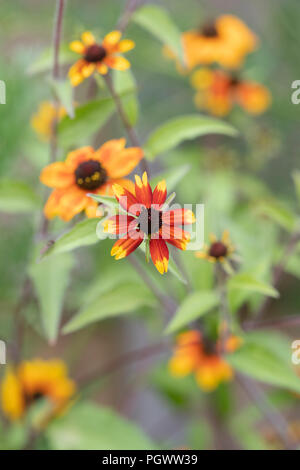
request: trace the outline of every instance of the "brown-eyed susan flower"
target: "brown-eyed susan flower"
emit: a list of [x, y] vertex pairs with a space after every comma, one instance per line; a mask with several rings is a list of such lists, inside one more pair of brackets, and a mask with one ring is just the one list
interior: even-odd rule
[[52, 410], [54, 414], [59, 413], [67, 404], [76, 391], [75, 383], [68, 377], [66, 365], [60, 360], [48, 360], [34, 359], [32, 360], [23, 362], [15, 369], [8, 367], [1, 385], [1, 404], [4, 414], [11, 420], [16, 420], [21, 418], [29, 407], [36, 401], [41, 398], [48, 399], [52, 406]]
[[56, 121], [60, 121], [66, 114], [65, 108], [61, 106], [57, 109], [53, 103], [49, 101], [43, 101], [40, 105], [37, 111], [33, 116], [31, 120], [31, 125], [35, 132], [39, 135], [41, 139], [45, 140], [49, 140], [53, 132]]
[[[227, 68], [237, 68], [241, 66], [246, 55], [255, 49], [258, 41], [255, 35], [242, 20], [232, 15], [222, 15], [214, 21], [207, 22], [198, 29], [185, 32], [182, 35], [182, 40], [187, 70], [192, 70], [195, 66], [202, 65], [207, 65], [215, 63]], [[169, 57], [177, 59], [167, 47], [163, 50]]]
[[195, 98], [195, 103], [198, 108], [203, 109], [216, 116], [223, 116], [228, 114], [232, 109], [235, 103], [251, 114], [261, 114], [270, 106], [271, 100], [271, 95], [268, 89], [264, 86], [258, 83], [241, 79], [237, 75], [218, 70], [212, 70], [204, 68], [194, 72], [191, 78], [191, 82], [193, 86], [197, 91]]
[[43, 169], [40, 176], [40, 180], [46, 185], [54, 189], [49, 198], [44, 208], [45, 216], [50, 219], [57, 215], [65, 221], [69, 221], [77, 214], [85, 210], [87, 217], [95, 217], [98, 205], [94, 200], [86, 195], [90, 193], [105, 195], [112, 195], [112, 185], [116, 183], [121, 184], [129, 189], [133, 189], [133, 183], [123, 177], [129, 174], [136, 166], [143, 156], [142, 148], [134, 147], [125, 148], [126, 139], [109, 140], [97, 150], [89, 146], [80, 148], [69, 153], [64, 162], [54, 162]]
[[199, 386], [205, 391], [209, 392], [214, 390], [218, 387], [220, 383], [228, 381], [233, 378], [233, 371], [230, 365], [223, 359], [218, 350], [218, 343], [215, 343], [203, 337], [199, 331], [194, 330], [182, 333], [177, 337], [175, 350], [173, 356], [169, 362], [169, 369], [172, 375], [176, 377], [183, 377], [193, 373]]
[[218, 262], [223, 263], [234, 253], [235, 249], [230, 240], [229, 233], [227, 230], [225, 230], [220, 240], [213, 234], [210, 234], [210, 245], [204, 245], [203, 250], [196, 253], [196, 256], [199, 258], [206, 259], [211, 262], [214, 263]]
[[172, 245], [184, 251], [190, 239], [190, 234], [181, 227], [192, 224], [196, 221], [193, 212], [188, 209], [183, 209], [167, 210], [165, 205], [167, 194], [166, 182], [164, 180], [158, 183], [153, 192], [148, 180], [146, 171], [141, 179], [137, 174], [135, 177], [135, 192], [130, 191], [123, 186], [118, 184], [113, 184], [113, 191], [121, 207], [126, 210], [127, 214], [120, 214], [111, 217], [103, 223], [105, 232], [113, 234], [117, 234], [121, 236], [115, 243], [111, 251], [111, 255], [117, 260], [124, 258], [133, 252], [145, 239], [149, 244], [150, 254], [153, 262], [157, 269], [162, 274], [168, 271], [169, 251], [167, 243]]
[[81, 35], [81, 41], [78, 40], [71, 42], [70, 47], [71, 50], [81, 55], [81, 58], [69, 69], [69, 75], [72, 85], [75, 86], [79, 85], [83, 80], [91, 75], [96, 71], [102, 75], [106, 74], [109, 68], [123, 71], [130, 67], [129, 61], [119, 54], [129, 51], [134, 48], [135, 44], [132, 40], [127, 39], [121, 40], [121, 31], [113, 31], [106, 35], [101, 43], [97, 43], [95, 38], [91, 32], [87, 31]]

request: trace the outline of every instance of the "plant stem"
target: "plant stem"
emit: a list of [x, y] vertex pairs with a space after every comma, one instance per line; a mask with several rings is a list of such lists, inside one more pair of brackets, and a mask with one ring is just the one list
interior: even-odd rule
[[[112, 97], [115, 102], [118, 113], [130, 140], [132, 145], [136, 147], [142, 147], [137, 134], [134, 128], [130, 123], [128, 119], [125, 111], [123, 107], [122, 102], [120, 96], [116, 92], [114, 88], [111, 76], [109, 74], [104, 76], [105, 81], [108, 88]], [[149, 169], [145, 158], [143, 158], [140, 163], [141, 167], [142, 173], [146, 171], [149, 175]]]
[[231, 315], [229, 309], [228, 303], [227, 286], [226, 284], [227, 280], [227, 275], [220, 264], [216, 262], [215, 269], [215, 274], [219, 293], [220, 301], [220, 310], [222, 315], [223, 325], [221, 321], [221, 351], [225, 351], [226, 342], [231, 331], [232, 327], [232, 322]]
[[[296, 232], [292, 234], [286, 247], [280, 260], [273, 270], [272, 285], [276, 288], [278, 288], [284, 273], [287, 262], [290, 257], [293, 253], [296, 248], [298, 243], [300, 240], [300, 232], [296, 230]], [[256, 316], [255, 315], [255, 320], [259, 319], [264, 316], [270, 305], [272, 301], [269, 296], [262, 304]]]
[[300, 316], [299, 314], [297, 315], [285, 316], [277, 318], [272, 318], [260, 321], [253, 321], [245, 322], [243, 325], [243, 329], [246, 330], [258, 329], [267, 327], [272, 328], [292, 328], [296, 326], [300, 326]]
[[239, 374], [236, 379], [249, 397], [254, 403], [261, 412], [265, 418], [271, 425], [276, 431], [282, 440], [287, 450], [288, 449], [293, 449], [296, 443], [292, 439], [289, 432], [289, 425], [284, 416], [272, 405], [259, 385], [254, 381], [244, 376]]
[[53, 58], [53, 64], [52, 75], [53, 79], [59, 79], [59, 52], [62, 33], [62, 28], [63, 16], [65, 4], [65, 0], [57, 0], [56, 12], [54, 25], [53, 42], [54, 47]]
[[123, 33], [127, 27], [132, 16], [136, 9], [144, 3], [144, 1], [142, 0], [128, 0], [125, 7], [124, 11], [119, 21], [118, 20], [117, 28], [115, 28]]

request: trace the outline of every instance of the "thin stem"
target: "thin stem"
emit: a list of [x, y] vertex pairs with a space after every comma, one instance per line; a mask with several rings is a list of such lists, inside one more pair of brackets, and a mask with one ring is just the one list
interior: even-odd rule
[[292, 328], [296, 326], [300, 326], [300, 315], [298, 314], [299, 315], [294, 315], [281, 317], [277, 318], [272, 318], [260, 321], [253, 321], [245, 322], [243, 325], [243, 329], [246, 330], [258, 329], [267, 327], [272, 328]]
[[101, 366], [95, 370], [76, 379], [76, 382], [80, 387], [89, 385], [93, 381], [97, 378], [101, 377], [102, 378], [106, 377], [119, 370], [125, 366], [144, 360], [154, 355], [160, 354], [165, 351], [165, 349], [170, 346], [166, 343], [161, 342], [150, 345], [127, 352], [121, 356], [116, 358], [112, 360], [106, 364]]
[[161, 304], [166, 310], [168, 314], [168, 316], [172, 316], [175, 312], [177, 306], [174, 300], [166, 295], [160, 291], [145, 270], [134, 254], [130, 256], [129, 255], [128, 259], [131, 264], [138, 273], [144, 282], [150, 289]]
[[[116, 92], [113, 85], [112, 79], [110, 75], [105, 75], [104, 77], [108, 88], [112, 97], [115, 102], [118, 113], [130, 140], [132, 145], [138, 147], [142, 147], [137, 134], [134, 128], [130, 123], [128, 119], [121, 100], [120, 96]], [[144, 157], [140, 162], [142, 172], [146, 171], [149, 175], [148, 165]]]
[[14, 333], [14, 341], [12, 347], [12, 360], [15, 365], [20, 361], [23, 343], [24, 335], [24, 323], [22, 315], [22, 309], [24, 309], [31, 299], [32, 289], [31, 283], [28, 277], [26, 277], [21, 290], [21, 295], [19, 300], [15, 307], [13, 314], [15, 332]]
[[[276, 288], [278, 287], [284, 274], [286, 265], [290, 257], [296, 249], [297, 245], [300, 240], [300, 235], [299, 231], [292, 234], [286, 247], [280, 260], [273, 270], [272, 285]], [[263, 303], [260, 308], [256, 316], [255, 315], [255, 320], [260, 319], [266, 312], [272, 301], [269, 296]]]
[[54, 26], [53, 41], [54, 54], [53, 59], [53, 64], [52, 75], [54, 79], [59, 79], [59, 52], [62, 33], [62, 28], [63, 16], [65, 4], [65, 0], [57, 0], [57, 4], [56, 11]]
[[127, 27], [133, 14], [138, 7], [145, 1], [141, 0], [128, 0], [125, 7], [124, 11], [117, 25], [117, 30], [121, 31], [123, 34]]
[[237, 380], [246, 393], [249, 397], [254, 403], [261, 412], [265, 418], [271, 425], [276, 431], [282, 440], [284, 444], [287, 449], [293, 449], [296, 443], [293, 441], [289, 432], [289, 425], [284, 416], [272, 405], [259, 385], [254, 381], [242, 375], [238, 375]]
[[220, 264], [218, 262], [215, 266], [215, 274], [219, 293], [220, 301], [220, 309], [222, 317], [223, 323], [224, 323], [221, 327], [221, 350], [225, 351], [226, 342], [231, 331], [232, 327], [232, 320], [228, 305], [227, 284], [227, 275]]

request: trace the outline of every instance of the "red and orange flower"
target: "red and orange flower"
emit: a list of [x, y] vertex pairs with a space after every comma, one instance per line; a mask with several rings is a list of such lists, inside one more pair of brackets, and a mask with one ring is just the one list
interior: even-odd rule
[[69, 75], [72, 85], [75, 86], [79, 85], [83, 80], [91, 75], [96, 71], [102, 75], [104, 75], [108, 72], [108, 68], [124, 71], [130, 67], [130, 62], [119, 53], [121, 53], [129, 51], [135, 47], [135, 43], [130, 39], [121, 40], [121, 31], [113, 31], [106, 35], [101, 43], [97, 43], [95, 38], [91, 32], [87, 31], [81, 35], [82, 41], [77, 40], [72, 42], [70, 45], [70, 49], [82, 56], [69, 70]]
[[113, 185], [113, 191], [121, 207], [126, 210], [127, 215], [120, 214], [111, 217], [103, 223], [105, 232], [113, 234], [123, 235], [114, 245], [111, 251], [111, 255], [117, 260], [124, 258], [137, 249], [144, 239], [149, 243], [150, 254], [153, 262], [159, 272], [164, 275], [168, 268], [169, 254], [168, 243], [184, 251], [190, 239], [190, 234], [181, 227], [192, 224], [196, 221], [193, 212], [188, 209], [184, 209], [166, 210], [165, 206], [167, 195], [166, 183], [164, 180], [158, 183], [153, 192], [148, 180], [146, 171], [141, 179], [137, 174], [135, 177], [135, 191], [130, 191], [122, 185], [116, 184]]
[[[230, 381], [233, 377], [233, 371], [231, 367], [222, 357], [219, 352], [219, 348], [218, 343], [214, 343], [203, 338], [202, 334], [199, 331], [194, 330], [182, 333], [177, 338], [174, 354], [169, 363], [169, 369], [172, 375], [176, 377], [183, 377], [193, 373], [199, 386], [205, 391], [209, 392], [214, 390], [218, 387], [220, 383]], [[233, 338], [237, 337], [229, 337], [226, 344], [225, 349], [228, 352], [232, 352], [240, 346], [240, 343]]]
[[[242, 20], [232, 15], [222, 15], [214, 21], [206, 23], [197, 30], [188, 31], [182, 34], [182, 39], [186, 63], [186, 67], [188, 71], [199, 65], [206, 65], [216, 63], [227, 68], [237, 68], [241, 66], [246, 55], [254, 50], [257, 46], [258, 41], [255, 35]], [[163, 50], [170, 58], [174, 58], [178, 61], [172, 52], [167, 47]]]
[[58, 216], [65, 221], [69, 221], [77, 214], [85, 210], [87, 217], [95, 217], [98, 206], [97, 202], [86, 195], [90, 193], [105, 195], [112, 195], [112, 185], [118, 183], [129, 189], [133, 189], [133, 183], [129, 180], [123, 178], [133, 170], [143, 157], [143, 152], [141, 148], [137, 147], [125, 148], [126, 139], [109, 140], [97, 150], [87, 146], [70, 152], [64, 162], [56, 162], [49, 165], [43, 169], [40, 176], [40, 180], [46, 185], [54, 189], [49, 198], [44, 208], [44, 214], [49, 219]]
[[260, 114], [266, 111], [271, 102], [271, 95], [268, 89], [264, 86], [256, 82], [240, 79], [237, 75], [228, 73], [220, 70], [200, 69], [193, 74], [191, 78], [191, 82], [193, 86], [197, 91], [195, 98], [195, 104], [199, 109], [203, 109], [217, 116], [223, 116], [228, 114], [232, 109], [235, 103], [251, 114]]

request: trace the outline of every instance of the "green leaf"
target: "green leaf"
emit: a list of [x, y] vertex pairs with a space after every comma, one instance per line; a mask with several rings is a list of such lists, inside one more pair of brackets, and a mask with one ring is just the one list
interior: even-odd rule
[[53, 243], [42, 256], [44, 257], [55, 254], [67, 252], [71, 251], [77, 248], [94, 244], [98, 242], [99, 240], [96, 233], [97, 226], [101, 219], [99, 218], [91, 218], [78, 223], [71, 230], [64, 234]]
[[26, 183], [7, 180], [2, 180], [0, 183], [0, 211], [10, 213], [22, 213], [33, 212], [40, 209], [41, 202], [39, 198], [29, 185], [26, 184]]
[[294, 170], [292, 174], [293, 179], [296, 192], [298, 199], [299, 203], [300, 201], [300, 171], [298, 170]]
[[[168, 266], [168, 272], [171, 272], [178, 280], [184, 284], [187, 284], [187, 281], [182, 274], [179, 269], [175, 261], [170, 256]], [[140, 251], [141, 249], [146, 256], [146, 250], [144, 241], [139, 247]], [[155, 267], [155, 271], [157, 272], [156, 269]]]
[[51, 344], [55, 343], [58, 333], [63, 305], [63, 301], [66, 289], [69, 283], [71, 271], [74, 261], [71, 253], [65, 253], [47, 259], [41, 262], [32, 265], [29, 272], [33, 282], [38, 299], [44, 329], [46, 336]]
[[161, 180], [165, 179], [168, 193], [169, 193], [176, 188], [178, 184], [186, 175], [190, 169], [190, 165], [186, 164], [181, 166], [173, 168], [167, 171], [156, 176], [152, 179], [151, 180], [151, 186], [154, 188], [157, 184]]
[[[28, 74], [32, 75], [50, 70], [53, 66], [53, 46], [44, 50], [40, 56], [33, 62], [27, 70]], [[69, 49], [69, 44], [62, 44], [60, 48], [59, 55], [59, 61], [61, 65], [74, 62], [76, 61], [76, 54]]]
[[95, 194], [90, 193], [90, 194], [87, 195], [97, 202], [103, 204], [107, 205], [106, 206], [119, 212], [121, 208], [118, 201], [115, 197], [111, 196], [102, 196]]
[[141, 284], [130, 282], [126, 282], [115, 287], [108, 292], [102, 293], [89, 304], [83, 307], [78, 314], [67, 323], [63, 330], [64, 333], [69, 333], [78, 330], [91, 323], [120, 315], [124, 315], [132, 312], [144, 306], [151, 306], [155, 304], [155, 300], [148, 290]]
[[164, 44], [168, 46], [180, 60], [183, 65], [184, 63], [184, 54], [181, 37], [181, 33], [170, 17], [166, 10], [156, 5], [146, 5], [137, 10], [132, 19], [140, 26], [146, 30]]
[[260, 332], [260, 335], [254, 334], [249, 334], [244, 337], [244, 343], [242, 347], [234, 353], [226, 356], [226, 360], [237, 370], [244, 374], [262, 382], [300, 393], [300, 379], [292, 368], [291, 359], [291, 348], [288, 341], [285, 342], [285, 351], [283, 348], [282, 338], [278, 334], [273, 337], [269, 337], [271, 332]]
[[265, 201], [258, 205], [256, 209], [259, 214], [266, 216], [286, 230], [292, 232], [295, 228], [297, 221], [297, 217], [288, 209], [284, 206], [281, 202], [273, 200], [274, 201]]
[[122, 103], [126, 114], [129, 121], [132, 126], [135, 126], [138, 120], [139, 109], [139, 105], [136, 93], [137, 86], [136, 81], [130, 69], [125, 71], [114, 71], [113, 78], [114, 86], [116, 93], [120, 96], [125, 96], [122, 98]]
[[200, 292], [195, 292], [186, 297], [176, 312], [174, 316], [166, 328], [165, 333], [169, 334], [175, 332], [201, 317], [212, 309], [218, 305], [219, 301], [218, 297], [216, 293], [212, 291], [198, 291]]
[[154, 160], [157, 155], [172, 149], [185, 140], [189, 140], [198, 137], [209, 134], [222, 134], [230, 136], [236, 136], [237, 132], [231, 125], [216, 119], [195, 114], [196, 115], [187, 115], [174, 118], [164, 123], [151, 134], [144, 147], [146, 157], [150, 160]]
[[50, 84], [56, 96], [61, 104], [65, 109], [67, 113], [70, 118], [74, 118], [73, 92], [73, 90], [69, 80], [50, 80]]
[[60, 122], [58, 126], [58, 134], [59, 144], [64, 147], [72, 146], [76, 143], [82, 141], [87, 142], [90, 136], [92, 135], [104, 125], [113, 113], [115, 108], [114, 101], [110, 98], [104, 98], [89, 102], [75, 109], [75, 116], [72, 120], [69, 116], [65, 116]]
[[51, 449], [56, 450], [128, 450], [133, 449], [137, 450], [156, 449], [155, 444], [134, 424], [120, 416], [108, 408], [86, 402], [76, 404], [69, 412], [52, 422], [46, 429], [46, 435], [50, 442]]
[[228, 284], [229, 290], [233, 290], [236, 289], [248, 291], [254, 293], [259, 293], [270, 297], [279, 298], [279, 292], [275, 288], [270, 285], [256, 279], [248, 273], [239, 273], [229, 279]]

